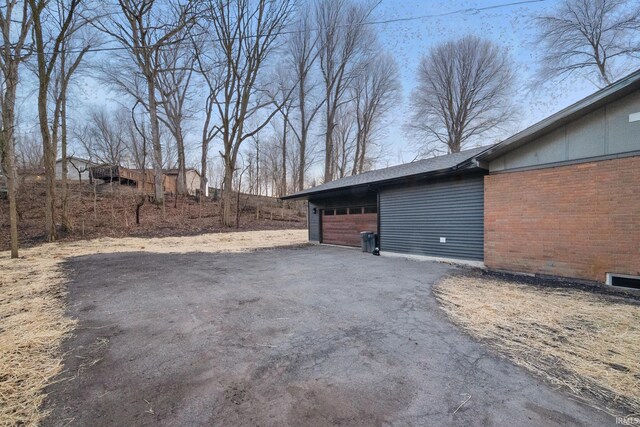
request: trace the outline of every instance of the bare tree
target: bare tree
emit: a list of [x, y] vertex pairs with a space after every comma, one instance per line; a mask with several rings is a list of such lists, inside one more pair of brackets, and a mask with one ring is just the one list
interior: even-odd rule
[[282, 161], [280, 145], [280, 138], [278, 138], [277, 134], [273, 134], [261, 144], [260, 175], [258, 178], [261, 182], [264, 194], [268, 196], [276, 196], [279, 190], [281, 175]]
[[369, 148], [380, 125], [381, 120], [398, 99], [400, 88], [397, 67], [393, 58], [387, 54], [374, 56], [364, 64], [361, 71], [355, 79], [352, 90], [355, 105], [356, 123], [356, 147], [352, 171], [352, 175], [362, 173], [365, 168]]
[[44, 158], [42, 149], [42, 145], [39, 140], [27, 134], [23, 134], [14, 137], [16, 145], [16, 163], [18, 168], [29, 169], [42, 169], [44, 166]]
[[260, 135], [256, 134], [251, 138], [252, 140], [255, 151], [255, 172], [252, 172], [253, 176], [255, 180], [255, 187], [254, 187], [256, 195], [261, 195], [261, 185], [260, 168], [262, 159], [261, 156], [261, 144]]
[[336, 121], [333, 132], [333, 137], [335, 146], [333, 152], [333, 157], [332, 161], [334, 166], [333, 176], [338, 179], [347, 176], [349, 172], [349, 164], [355, 161], [355, 151], [357, 135], [356, 114], [353, 103], [349, 103], [342, 106], [338, 111]]
[[[127, 121], [126, 134], [130, 140], [129, 148], [130, 153], [133, 157], [136, 167], [142, 171], [143, 178], [147, 174], [147, 149], [149, 136], [146, 128], [144, 118], [139, 125], [136, 116], [136, 108], [140, 102], [136, 101], [130, 111], [130, 117]], [[146, 201], [146, 195], [144, 190], [137, 195], [136, 210], [136, 224], [140, 225], [140, 215], [141, 209]]]
[[125, 134], [128, 141], [128, 153], [135, 167], [144, 171], [147, 167], [147, 156], [148, 152], [147, 147], [147, 142], [150, 137], [147, 124], [143, 116], [140, 120], [136, 118], [136, 106], [139, 104], [135, 104], [130, 113], [130, 117], [125, 121]]
[[511, 99], [513, 80], [511, 60], [507, 53], [489, 41], [473, 36], [468, 36], [458, 40], [446, 42], [432, 48], [428, 54], [422, 58], [418, 71], [418, 85], [413, 93], [412, 106], [413, 112], [409, 128], [424, 140], [422, 156], [444, 151], [451, 153], [459, 152], [476, 138], [498, 129], [512, 116]]
[[76, 134], [76, 138], [83, 147], [86, 154], [91, 160], [110, 165], [121, 165], [129, 150], [126, 138], [131, 136], [132, 130], [127, 125], [130, 120], [126, 111], [122, 110], [118, 110], [115, 115], [102, 108], [90, 113], [89, 118], [86, 125], [81, 128]]
[[[38, 113], [40, 130], [42, 138], [45, 169], [46, 191], [45, 214], [45, 237], [47, 241], [54, 241], [57, 237], [55, 222], [56, 203], [55, 198], [55, 164], [57, 156], [57, 148], [58, 122], [50, 128], [48, 106], [50, 86], [53, 74], [58, 64], [64, 43], [73, 28], [73, 24], [77, 10], [83, 0], [60, 0], [50, 3], [48, 0], [28, 0], [33, 20], [33, 33], [36, 51], [38, 86]], [[60, 118], [61, 103], [56, 103], [54, 118]], [[48, 7], [52, 3], [56, 7]], [[45, 24], [53, 22], [45, 28]]]
[[540, 76], [541, 81], [568, 76], [577, 73], [589, 79], [596, 77], [594, 84], [601, 87], [609, 84], [619, 76], [620, 69], [613, 68], [613, 61], [624, 59], [640, 52], [640, 3], [623, 0], [563, 0], [553, 12], [536, 18], [536, 22], [540, 30], [538, 44], [542, 53]]
[[[72, 227], [69, 211], [69, 193], [67, 177], [68, 171], [67, 153], [68, 149], [67, 98], [70, 83], [88, 51], [97, 41], [90, 33], [78, 34], [90, 21], [89, 17], [76, 15], [71, 22], [67, 33], [60, 46], [61, 50], [60, 56], [52, 77], [53, 81], [52, 96], [54, 103], [52, 130], [52, 138], [58, 139], [57, 127], [60, 127], [61, 167], [61, 224], [64, 231], [70, 231]], [[62, 22], [64, 4], [58, 4], [59, 22]]]
[[130, 59], [135, 64], [137, 73], [146, 87], [144, 97], [136, 90], [122, 83], [128, 81], [125, 76], [115, 84], [125, 90], [129, 90], [131, 95], [143, 104], [149, 113], [149, 124], [151, 132], [151, 140], [154, 175], [154, 198], [156, 203], [163, 203], [164, 199], [163, 175], [162, 171], [163, 159], [163, 152], [160, 136], [160, 123], [158, 111], [157, 86], [161, 63], [159, 59], [160, 51], [184, 40], [184, 33], [193, 23], [193, 5], [191, 1], [184, 5], [177, 5], [157, 0], [118, 0], [119, 13], [114, 13], [107, 24], [98, 24], [99, 28], [120, 43], [126, 50]]
[[317, 61], [319, 52], [317, 48], [318, 39], [317, 34], [312, 28], [310, 10], [306, 8], [300, 12], [298, 21], [287, 43], [287, 56], [293, 72], [294, 79], [297, 83], [297, 98], [293, 106], [297, 113], [297, 117], [288, 118], [292, 131], [299, 146], [296, 178], [294, 184], [294, 190], [300, 191], [304, 189], [305, 175], [308, 164], [307, 156], [309, 133], [314, 120], [324, 103], [325, 97], [318, 100], [313, 99], [312, 94], [316, 86], [311, 75], [313, 68]]
[[175, 140], [178, 158], [178, 172], [176, 186], [176, 191], [179, 196], [187, 194], [186, 179], [186, 163], [184, 129], [184, 124], [187, 113], [187, 104], [194, 67], [195, 57], [191, 48], [187, 43], [173, 45], [170, 49], [164, 49], [159, 52], [160, 71], [157, 76], [157, 86], [162, 100], [159, 118], [170, 132]]
[[18, 258], [18, 238], [16, 197], [17, 187], [17, 174], [15, 152], [15, 118], [16, 96], [19, 80], [19, 66], [29, 57], [28, 37], [33, 23], [30, 9], [26, 2], [22, 3], [19, 16], [13, 12], [18, 2], [14, 0], [6, 0], [4, 6], [0, 8], [0, 30], [2, 34], [2, 46], [0, 50], [0, 68], [2, 72], [2, 90], [0, 94], [0, 103], [2, 110], [2, 130], [0, 134], [0, 154], [3, 172], [7, 180], [9, 208], [11, 251], [11, 258]]
[[279, 105], [259, 117], [273, 101], [263, 97], [263, 91], [258, 82], [266, 61], [280, 35], [288, 22], [294, 4], [288, 0], [209, 0], [206, 15], [211, 24], [217, 47], [216, 52], [222, 56], [222, 62], [217, 79], [222, 90], [216, 94], [214, 103], [218, 114], [220, 135], [223, 143], [224, 176], [221, 220], [224, 225], [233, 226], [232, 208], [233, 204], [232, 184], [238, 155], [242, 143], [262, 130], [278, 111]]
[[[207, 55], [203, 52], [207, 42], [202, 37], [198, 37], [191, 35], [194, 59], [194, 65], [197, 72], [204, 84], [206, 92], [206, 97], [204, 97], [204, 118], [201, 129], [201, 149], [200, 168], [201, 172], [200, 191], [201, 196], [207, 194], [207, 188], [210, 179], [208, 162], [209, 150], [209, 145], [220, 131], [220, 127], [214, 122], [214, 116], [216, 101], [219, 94], [222, 88], [222, 79], [219, 79], [217, 73], [219, 69], [220, 65], [217, 61], [216, 55]], [[216, 49], [215, 44], [208, 44], [209, 49]]]
[[281, 152], [281, 173], [280, 182], [278, 188], [278, 196], [284, 196], [287, 192], [287, 173], [289, 131], [291, 128], [291, 117], [293, 109], [294, 98], [292, 94], [298, 84], [293, 73], [289, 70], [283, 67], [276, 68], [275, 87], [275, 91], [271, 94], [274, 104], [279, 106], [279, 110], [282, 118], [280, 131], [277, 131], [277, 135]]
[[347, 102], [348, 87], [354, 77], [362, 55], [366, 54], [371, 43], [372, 33], [366, 22], [376, 5], [355, 3], [348, 0], [319, 0], [316, 9], [316, 25], [318, 29], [319, 39], [317, 44], [321, 70], [324, 84], [325, 108], [325, 154], [324, 177], [326, 183], [333, 179], [335, 170], [333, 162], [334, 156], [334, 129], [336, 125], [336, 115], [342, 104]]

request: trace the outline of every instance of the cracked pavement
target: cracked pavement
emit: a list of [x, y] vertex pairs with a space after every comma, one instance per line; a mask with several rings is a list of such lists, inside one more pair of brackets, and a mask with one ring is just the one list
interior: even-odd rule
[[431, 286], [454, 267], [443, 264], [374, 256], [354, 250], [334, 247], [315, 246], [229, 254], [165, 254], [131, 253], [77, 257], [66, 264], [70, 280], [68, 287], [69, 314], [80, 321], [72, 337], [65, 342], [65, 371], [58, 382], [48, 388], [47, 408], [53, 410], [45, 425], [488, 425], [614, 425], [614, 418], [577, 402], [477, 343], [449, 322], [432, 295]]

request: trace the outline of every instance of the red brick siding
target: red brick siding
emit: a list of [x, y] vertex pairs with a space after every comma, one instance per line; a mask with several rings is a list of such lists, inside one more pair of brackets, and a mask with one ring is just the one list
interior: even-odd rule
[[536, 170], [489, 175], [485, 177], [485, 265], [490, 268], [603, 281], [607, 272], [640, 275], [640, 156], [609, 160]]

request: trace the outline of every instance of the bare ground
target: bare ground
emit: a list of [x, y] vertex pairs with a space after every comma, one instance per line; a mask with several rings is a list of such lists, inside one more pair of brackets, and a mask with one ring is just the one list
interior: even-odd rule
[[390, 426], [489, 426], [493, 425], [590, 426], [610, 425], [616, 421], [608, 415], [568, 399], [566, 395], [474, 341], [448, 320], [433, 296], [432, 285], [455, 269], [445, 264], [376, 256], [345, 248], [311, 245], [303, 247], [270, 249], [241, 254], [182, 254], [128, 253], [77, 257], [66, 263], [69, 315], [79, 322], [63, 345], [65, 356], [64, 370], [49, 389], [45, 407], [52, 409], [43, 426], [192, 426]]
[[22, 250], [20, 259], [10, 260], [8, 251], [0, 252], [0, 328], [0, 425], [37, 425], [46, 414], [42, 412], [41, 405], [44, 398], [43, 389], [62, 369], [62, 357], [60, 346], [63, 338], [74, 327], [74, 322], [65, 315], [64, 297], [66, 280], [60, 264], [70, 257], [100, 253], [125, 252], [184, 253], [189, 252], [240, 252], [254, 249], [302, 244], [306, 242], [307, 230], [272, 230], [246, 232], [209, 234], [186, 237], [148, 238], [103, 238], [85, 241], [51, 243]]
[[478, 273], [457, 274], [446, 278], [434, 289], [443, 309], [454, 322], [516, 363], [541, 376], [553, 384], [570, 392], [578, 399], [611, 414], [625, 414], [640, 413], [640, 359], [637, 352], [640, 347], [640, 304], [636, 297], [583, 290], [578, 287], [535, 285]]
[[[167, 194], [164, 207], [146, 201], [140, 211], [140, 224], [136, 224], [135, 217], [139, 193], [130, 187], [106, 184], [95, 188], [88, 184], [75, 183], [70, 186], [69, 208], [72, 228], [69, 232], [64, 232], [59, 228], [59, 240], [66, 241], [87, 240], [103, 237], [160, 237], [193, 235], [217, 232], [229, 232], [229, 228], [222, 226], [219, 218], [220, 203], [209, 198], [199, 201], [192, 197], [180, 197], [176, 200], [173, 195]], [[236, 231], [294, 229], [306, 227], [306, 213], [304, 202], [283, 202], [275, 198], [242, 194], [240, 198], [240, 227]], [[45, 189], [42, 182], [27, 182], [22, 183], [18, 194], [19, 238], [21, 246], [30, 247], [44, 242], [44, 209]], [[0, 250], [9, 249], [8, 201], [0, 198]], [[58, 227], [60, 222], [60, 206], [58, 206]]]

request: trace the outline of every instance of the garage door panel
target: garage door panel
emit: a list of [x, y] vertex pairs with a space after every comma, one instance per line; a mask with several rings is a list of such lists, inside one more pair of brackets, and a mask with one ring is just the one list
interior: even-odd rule
[[[446, 181], [416, 186], [384, 190], [380, 194], [380, 241], [381, 250], [395, 252], [441, 257], [474, 260], [483, 260], [484, 250], [484, 176]], [[446, 242], [440, 242], [441, 237], [446, 238]]]
[[322, 242], [324, 243], [359, 247], [361, 242], [360, 232], [365, 231], [370, 231], [377, 232], [377, 213], [368, 213], [366, 214], [330, 215], [326, 215], [322, 216]]

